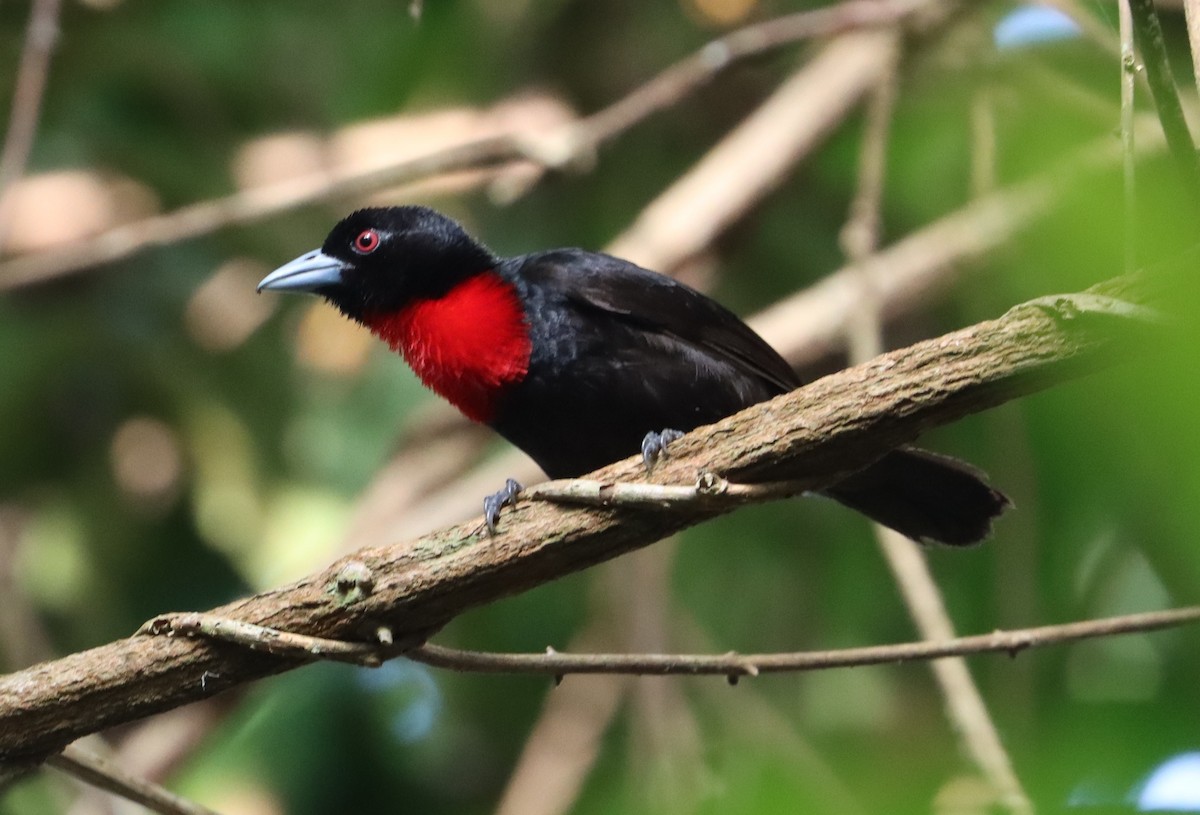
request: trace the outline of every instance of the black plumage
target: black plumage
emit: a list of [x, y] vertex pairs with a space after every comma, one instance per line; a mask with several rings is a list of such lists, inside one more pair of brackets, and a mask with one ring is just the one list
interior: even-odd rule
[[[782, 357], [730, 310], [682, 283], [609, 255], [576, 249], [558, 249], [503, 259], [494, 255], [448, 218], [420, 206], [357, 211], [334, 228], [321, 251], [302, 256], [267, 278], [260, 287], [316, 291], [400, 349], [429, 384], [453, 402], [459, 388], [483, 388], [475, 380], [490, 382], [485, 421], [539, 464], [552, 477], [577, 476], [637, 452], [647, 432], [670, 428], [687, 431], [798, 387], [802, 383]], [[827, 490], [829, 496], [912, 538], [961, 545], [979, 541], [990, 533], [991, 523], [1010, 503], [972, 467], [953, 459], [905, 447]], [[524, 356], [495, 377], [482, 376], [463, 355], [458, 336], [433, 341], [427, 326], [419, 341], [407, 335], [415, 304], [449, 304], [482, 275], [498, 278], [520, 306], [512, 313], [498, 301], [495, 320], [520, 320], [521, 326], [497, 325], [497, 332], [524, 331]], [[447, 346], [446, 362], [468, 370], [463, 374], [438, 369], [439, 341]], [[493, 310], [472, 299], [471, 314], [487, 321]], [[480, 342], [479, 355], [494, 350]]]

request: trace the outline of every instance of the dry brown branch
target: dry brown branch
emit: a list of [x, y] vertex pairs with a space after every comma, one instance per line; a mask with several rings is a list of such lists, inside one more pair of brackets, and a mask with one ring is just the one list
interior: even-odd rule
[[[485, 447], [492, 440], [487, 429], [466, 421], [448, 405], [440, 402], [429, 402], [436, 406], [438, 418], [448, 419], [447, 431], [443, 433], [423, 433], [427, 425], [419, 419], [406, 426], [405, 435], [396, 453], [372, 479], [368, 486], [355, 500], [355, 510], [339, 544], [339, 551], [346, 552], [391, 539], [406, 537], [406, 526], [417, 534], [440, 525], [435, 519], [427, 523], [417, 516], [427, 514], [439, 495], [445, 492], [460, 493], [463, 476], [483, 460]], [[531, 473], [506, 472], [476, 495], [481, 496], [492, 491], [509, 476], [523, 483], [530, 483], [537, 472], [530, 461]], [[461, 520], [466, 512], [447, 521]]]
[[630, 682], [624, 677], [604, 676], [585, 683], [574, 683], [548, 696], [544, 710], [528, 740], [511, 778], [495, 810], [498, 815], [557, 815], [571, 810], [600, 752], [601, 738], [615, 715]]
[[553, 132], [534, 138], [509, 134], [486, 138], [394, 165], [331, 180], [323, 176], [309, 177], [249, 190], [186, 206], [176, 211], [117, 227], [87, 240], [55, 250], [15, 258], [0, 264], [0, 292], [50, 280], [130, 256], [147, 249], [195, 238], [226, 228], [245, 225], [303, 206], [349, 198], [454, 171], [492, 167], [517, 162], [530, 162], [552, 168], [575, 163], [654, 113], [676, 103], [739, 60], [808, 39], [850, 30], [892, 24], [918, 15], [933, 16], [936, 9], [952, 5], [940, 0], [847, 0], [831, 7], [793, 14], [752, 25], [715, 40], [603, 110]]
[[[1113, 300], [1094, 294], [1060, 296], [1016, 307], [1003, 316], [877, 358], [693, 432], [681, 439], [653, 475], [657, 483], [689, 483], [701, 469], [733, 480], [767, 479], [784, 465], [818, 489], [929, 429], [1112, 363], [1109, 353], [1132, 353], [1148, 329]], [[506, 516], [503, 535], [481, 539], [478, 521], [435, 532], [416, 540], [363, 550], [293, 584], [214, 609], [219, 616], [291, 632], [341, 640], [371, 640], [382, 625], [390, 628], [397, 643], [428, 635], [464, 611], [642, 547], [719, 513], [709, 508], [668, 512], [625, 508], [568, 508], [527, 501]], [[38, 761], [82, 735], [141, 718], [301, 664], [207, 640], [142, 636], [121, 640], [0, 678], [0, 762]], [[597, 471], [596, 478], [620, 482], [641, 478], [641, 458], [634, 457]]]
[[681, 98], [709, 81], [715, 73], [733, 62], [803, 40], [829, 36], [849, 31], [891, 26], [919, 15], [925, 16], [925, 27], [937, 22], [956, 4], [938, 0], [850, 0], [826, 7], [796, 13], [740, 29], [711, 42], [692, 55], [677, 63], [643, 86], [591, 118], [592, 125], [603, 139], [624, 131], [653, 113], [673, 105]]
[[462, 650], [427, 644], [408, 652], [406, 656], [429, 665], [463, 672], [528, 674], [555, 676], [574, 674], [715, 675], [733, 678], [781, 672], [796, 672], [884, 664], [896, 664], [988, 653], [1005, 653], [1014, 656], [1026, 649], [1058, 645], [1085, 639], [1161, 630], [1200, 621], [1200, 605], [1119, 616], [955, 638], [822, 651], [784, 653], [699, 655], [695, 654], [643, 654], [493, 653]]
[[892, 32], [887, 45], [888, 70], [882, 73], [867, 107], [864, 133], [860, 149], [857, 185], [846, 222], [839, 235], [843, 250], [854, 268], [858, 279], [857, 307], [850, 312], [846, 333], [852, 361], [859, 362], [878, 355], [883, 349], [882, 341], [881, 298], [874, 279], [865, 271], [862, 262], [877, 251], [880, 241], [888, 140], [898, 91], [901, 40], [898, 32]]
[[814, 149], [836, 127], [880, 79], [890, 66], [889, 32], [869, 31], [843, 35], [829, 44], [680, 179], [655, 199], [621, 235], [611, 242], [606, 251], [653, 269], [669, 272], [704, 249], [750, 207], [787, 178], [789, 169]]
[[[730, 680], [772, 672], [792, 672], [922, 660], [956, 664], [960, 656], [1005, 651], [1014, 656], [1021, 650], [1105, 636], [1153, 631], [1200, 621], [1200, 605], [1141, 613], [958, 638], [946, 625], [938, 631], [944, 636], [928, 636], [919, 642], [824, 651], [742, 655], [734, 652], [718, 655], [649, 653], [569, 654], [549, 648], [543, 653], [496, 653], [457, 649], [428, 643], [412, 647], [373, 644], [316, 637], [253, 625], [212, 614], [165, 615], [153, 621], [139, 633], [199, 635], [207, 639], [282, 657], [323, 659], [375, 666], [400, 654], [433, 666], [465, 672], [492, 673], [523, 673], [561, 677], [570, 674], [660, 675], [726, 675]], [[914, 592], [909, 605], [941, 604], [940, 592], [932, 585]], [[907, 590], [919, 586], [916, 581], [899, 581]], [[943, 608], [933, 612], [948, 620]], [[933, 616], [930, 612], [920, 612], [923, 620]]]
[[142, 805], [153, 812], [163, 815], [218, 815], [214, 811], [176, 795], [158, 785], [125, 773], [113, 763], [89, 751], [70, 744], [59, 754], [50, 756], [47, 760], [48, 764], [80, 780], [118, 796]]

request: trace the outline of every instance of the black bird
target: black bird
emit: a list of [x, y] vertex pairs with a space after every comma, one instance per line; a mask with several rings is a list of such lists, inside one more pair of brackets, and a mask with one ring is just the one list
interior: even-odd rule
[[[257, 288], [317, 293], [401, 354], [425, 384], [475, 421], [487, 424], [534, 459], [553, 478], [578, 476], [642, 450], [648, 462], [676, 435], [798, 387], [802, 383], [782, 357], [732, 312], [686, 285], [613, 256], [569, 248], [500, 259], [454, 221], [423, 206], [360, 209], [336, 225], [321, 246], [269, 274]], [[1010, 502], [972, 467], [956, 460], [911, 448], [901, 448], [824, 491], [830, 497], [915, 540], [965, 546], [983, 539]], [[510, 488], [484, 502], [490, 526], [513, 492]]]

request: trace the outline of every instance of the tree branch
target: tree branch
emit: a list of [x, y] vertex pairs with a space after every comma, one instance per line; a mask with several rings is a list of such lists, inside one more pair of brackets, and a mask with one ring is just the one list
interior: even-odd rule
[[562, 653], [548, 647], [544, 653], [505, 653], [465, 650], [425, 643], [416, 646], [392, 643], [390, 632], [377, 643], [343, 641], [303, 635], [201, 613], [164, 615], [145, 624], [138, 633], [198, 636], [281, 657], [310, 658], [375, 667], [399, 655], [437, 667], [466, 672], [529, 674], [561, 677], [568, 674], [658, 675], [705, 675], [752, 676], [772, 672], [796, 672], [922, 660], [937, 660], [1004, 651], [1014, 656], [1021, 650], [1104, 636], [1148, 632], [1200, 621], [1200, 605], [1180, 608], [1148, 612], [970, 636], [927, 637], [917, 642], [819, 651], [755, 654], [576, 653]]
[[322, 174], [234, 193], [225, 197], [194, 203], [178, 210], [126, 224], [62, 248], [19, 257], [0, 263], [0, 292], [55, 279], [128, 257], [141, 251], [207, 235], [224, 228], [246, 225], [299, 207], [349, 198], [451, 172], [500, 166], [527, 160], [552, 169], [575, 164], [651, 115], [678, 102], [738, 61], [801, 41], [855, 29], [867, 29], [899, 23], [919, 14], [933, 16], [936, 8], [954, 6], [944, 0], [847, 0], [830, 7], [799, 12], [745, 27], [709, 43], [612, 104], [586, 118], [537, 137], [509, 134], [484, 138], [392, 165], [330, 180]]
[[[655, 483], [691, 483], [702, 469], [732, 480], [768, 480], [781, 464], [812, 489], [826, 486], [931, 428], [1110, 364], [1112, 352], [1131, 353], [1148, 327], [1097, 295], [1064, 295], [1011, 309], [1006, 315], [877, 358], [690, 433], [672, 447], [672, 455], [653, 473]], [[720, 513], [721, 509], [697, 507], [667, 511], [627, 507], [577, 508], [525, 502], [506, 515], [501, 535], [481, 539], [478, 520], [395, 545], [364, 549], [301, 581], [212, 610], [218, 616], [287, 631], [339, 640], [372, 639], [381, 626], [389, 627], [398, 643], [424, 638], [464, 611], [619, 556]], [[297, 667], [308, 660], [283, 659], [212, 641], [141, 636], [118, 641], [0, 678], [0, 762], [36, 762], [78, 737], [206, 697], [248, 681]], [[598, 470], [594, 478], [616, 482], [643, 480], [640, 456]]]
[[48, 757], [47, 763], [65, 773], [105, 791], [142, 805], [151, 811], [165, 815], [218, 815], [214, 811], [175, 794], [158, 785], [124, 772], [115, 764], [98, 755], [74, 745], [69, 745], [62, 753]]
[[1200, 605], [1096, 619], [948, 639], [819, 651], [757, 654], [569, 654], [549, 650], [545, 653], [501, 653], [466, 651], [428, 643], [405, 653], [408, 658], [436, 667], [465, 672], [527, 674], [560, 677], [570, 674], [692, 675], [725, 675], [733, 682], [738, 677], [780, 672], [801, 672], [839, 668], [933, 660], [979, 654], [1005, 652], [1014, 657], [1023, 650], [1062, 644], [1084, 639], [1160, 630], [1200, 621]]

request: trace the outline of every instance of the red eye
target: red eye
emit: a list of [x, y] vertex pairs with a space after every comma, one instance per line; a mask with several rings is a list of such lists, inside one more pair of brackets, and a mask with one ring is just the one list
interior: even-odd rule
[[368, 254], [374, 251], [379, 245], [381, 239], [376, 229], [366, 229], [359, 233], [353, 242], [352, 247], [354, 251], [360, 254]]

